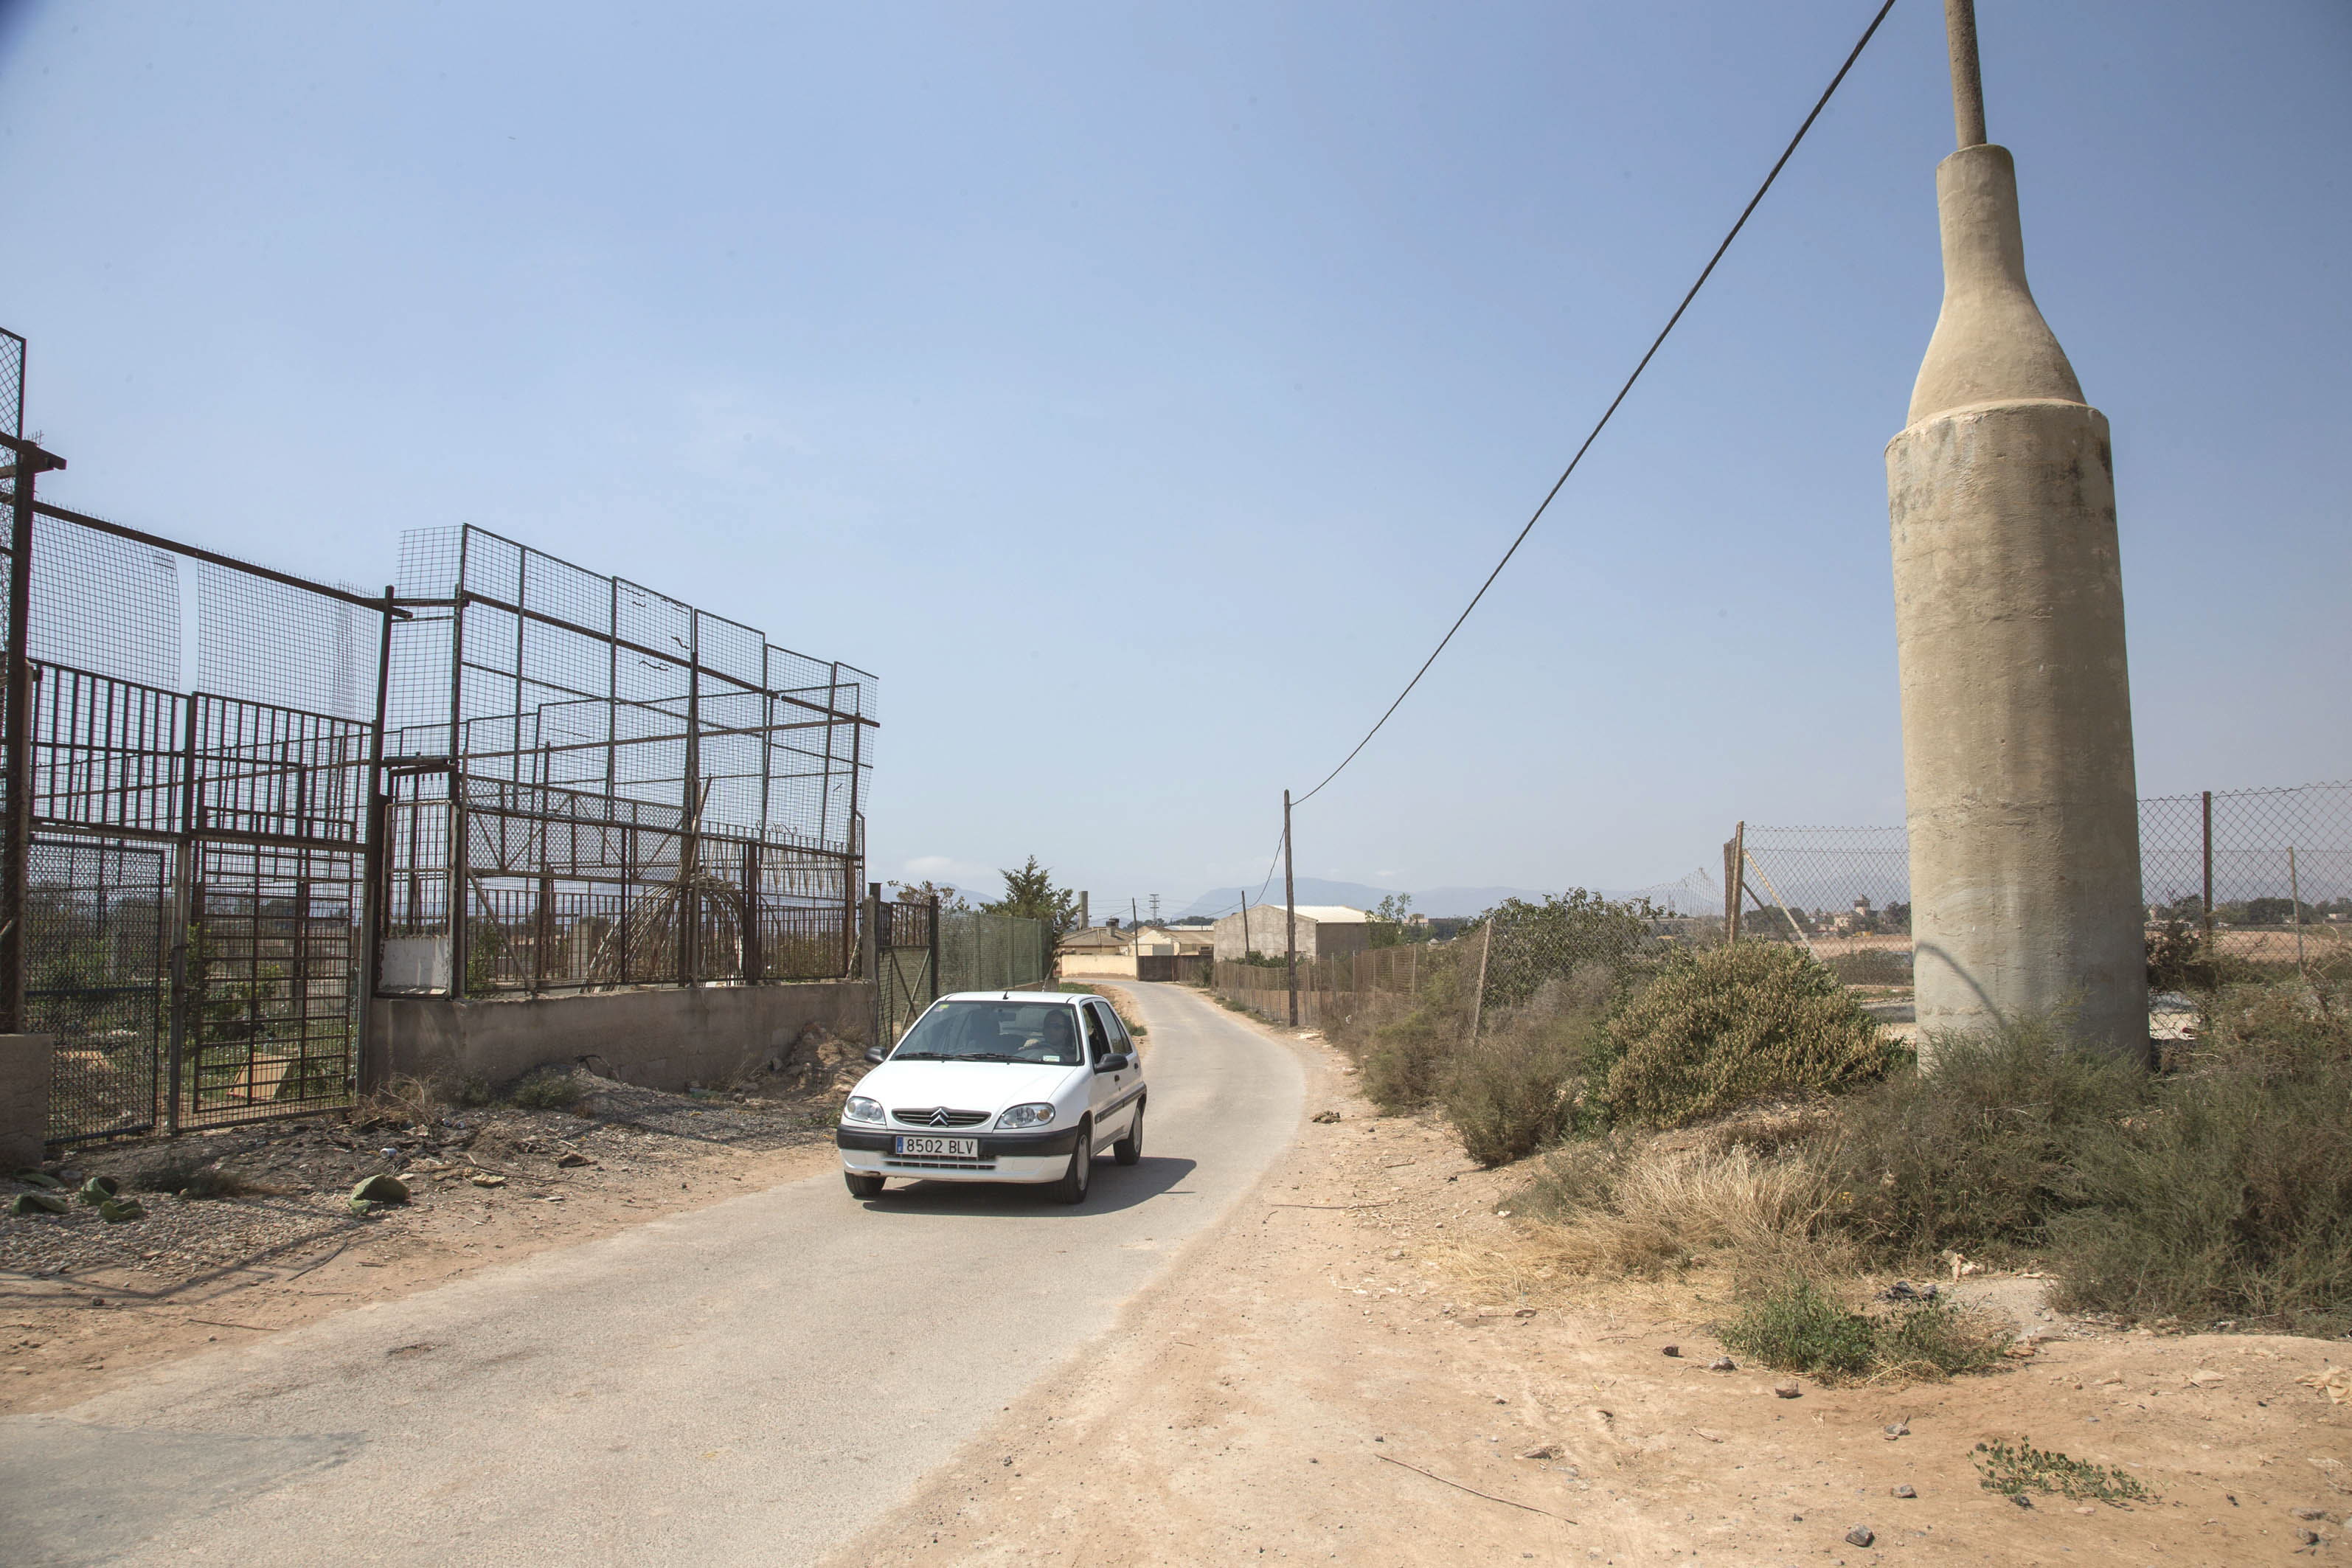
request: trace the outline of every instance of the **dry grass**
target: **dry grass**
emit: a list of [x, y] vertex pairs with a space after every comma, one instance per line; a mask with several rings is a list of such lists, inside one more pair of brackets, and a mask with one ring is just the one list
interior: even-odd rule
[[1518, 1201], [1531, 1213], [1528, 1228], [1564, 1271], [1573, 1274], [1654, 1276], [1717, 1254], [1740, 1275], [1832, 1272], [1849, 1261], [1818, 1226], [1832, 1196], [1819, 1172], [1797, 1154], [1760, 1154], [1743, 1144], [1677, 1146], [1658, 1142], [1586, 1144], [1558, 1152]]
[[352, 1121], [360, 1122], [377, 1118], [394, 1120], [410, 1124], [430, 1121], [447, 1107], [447, 1099], [432, 1080], [413, 1075], [395, 1074], [361, 1100], [354, 1110]]

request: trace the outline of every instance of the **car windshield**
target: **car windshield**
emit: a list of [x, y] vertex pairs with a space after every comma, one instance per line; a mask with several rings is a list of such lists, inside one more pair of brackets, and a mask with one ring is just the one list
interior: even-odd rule
[[1076, 1016], [1069, 1006], [1058, 1004], [999, 1001], [948, 1001], [932, 1007], [903, 1037], [890, 1060], [970, 1060], [1075, 1065], [1081, 1060]]

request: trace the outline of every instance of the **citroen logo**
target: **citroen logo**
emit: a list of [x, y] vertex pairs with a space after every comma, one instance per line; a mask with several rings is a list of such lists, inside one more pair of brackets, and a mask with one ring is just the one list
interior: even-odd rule
[[941, 1127], [950, 1125], [948, 1114], [944, 1108], [935, 1109], [929, 1120], [931, 1125]]

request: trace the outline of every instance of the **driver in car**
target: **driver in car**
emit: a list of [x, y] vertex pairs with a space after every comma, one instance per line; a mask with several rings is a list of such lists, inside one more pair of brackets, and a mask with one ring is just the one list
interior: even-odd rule
[[1024, 1043], [1020, 1054], [1048, 1063], [1074, 1063], [1077, 1058], [1076, 1034], [1067, 1009], [1056, 1007], [1046, 1014], [1039, 1037]]

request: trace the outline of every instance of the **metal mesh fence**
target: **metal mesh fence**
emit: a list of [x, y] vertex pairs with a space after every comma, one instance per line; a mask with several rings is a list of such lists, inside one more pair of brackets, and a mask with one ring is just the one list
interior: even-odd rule
[[[1407, 943], [1326, 958], [1301, 958], [1297, 963], [1297, 1022], [1304, 1027], [1330, 1028], [1344, 1026], [1386, 1000], [1404, 1005], [1424, 1000], [1459, 1015], [1462, 1027], [1468, 1030], [1475, 1016], [1475, 988], [1482, 971], [1489, 932], [1482, 926], [1457, 939]], [[1288, 1023], [1290, 1002], [1289, 973], [1278, 957], [1271, 963], [1218, 960], [1210, 966], [1209, 985], [1220, 996], [1272, 1021]]]
[[1038, 989], [1049, 984], [1055, 943], [1053, 929], [1042, 921], [970, 910], [942, 911], [930, 903], [883, 902], [876, 906], [877, 1039], [892, 1045], [924, 1010], [941, 995], [969, 991]]
[[[2233, 973], [2257, 977], [2352, 962], [2352, 783], [2331, 783], [2156, 797], [2139, 803], [2142, 890], [2152, 940], [2167, 933], [2192, 960], [2198, 948]], [[1783, 827], [1744, 825], [1741, 834], [1747, 868], [1742, 936], [1801, 941], [1853, 981], [1907, 982], [1911, 947], [1907, 840], [1903, 827]]]
[[760, 631], [470, 526], [404, 534], [398, 591], [415, 616], [394, 629], [388, 702], [393, 791], [384, 984], [389, 990], [466, 994], [718, 980], [761, 981], [842, 976], [852, 968], [864, 798], [872, 770], [876, 698], [872, 676], [774, 647]]
[[[153, 548], [41, 515], [34, 521], [29, 657], [41, 662], [176, 691], [187, 689], [183, 679], [181, 575], [176, 559]], [[5, 536], [0, 536], [0, 561], [8, 555]]]
[[[0, 430], [13, 437], [22, 437], [26, 350], [26, 340], [12, 331], [0, 328]], [[0, 478], [0, 495], [7, 494], [14, 481]]]
[[774, 646], [760, 632], [616, 577], [601, 575], [472, 526], [404, 533], [398, 588], [402, 598], [432, 601], [395, 631], [391, 714], [395, 754], [461, 756], [468, 773], [681, 805], [699, 818], [805, 847], [855, 853], [857, 819], [873, 770], [877, 684], [869, 673]]
[[1043, 921], [972, 911], [944, 913], [940, 921], [940, 994], [980, 990], [1034, 988], [1045, 983], [1051, 972], [1055, 942], [1052, 929]]

